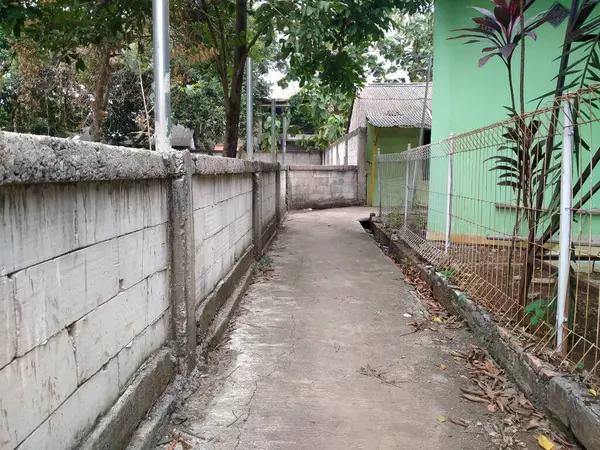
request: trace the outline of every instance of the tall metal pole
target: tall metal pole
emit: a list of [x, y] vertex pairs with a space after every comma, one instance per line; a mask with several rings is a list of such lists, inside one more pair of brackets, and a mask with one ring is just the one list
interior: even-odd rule
[[282, 123], [283, 121], [282, 128], [282, 165], [285, 165], [286, 152], [287, 148], [287, 138], [288, 122], [288, 118], [287, 111], [283, 113], [282, 119]]
[[246, 90], [246, 150], [248, 159], [253, 160], [253, 93], [252, 70], [253, 61], [251, 57], [247, 57]]
[[571, 249], [572, 206], [573, 200], [572, 194], [573, 170], [573, 154], [574, 132], [571, 100], [566, 98], [563, 102], [564, 121], [563, 128], [563, 142], [561, 168], [560, 226], [559, 245], [559, 264], [557, 296], [557, 316], [556, 320], [557, 340], [557, 351], [564, 351], [564, 325], [568, 318], [566, 312], [568, 307], [567, 300], [569, 289], [570, 255]]
[[451, 234], [452, 212], [452, 204], [453, 182], [453, 169], [454, 147], [454, 133], [450, 133], [450, 151], [448, 156], [447, 177], [447, 203], [446, 218], [445, 241], [445, 252], [448, 253], [451, 246]]
[[409, 142], [406, 157], [406, 163], [405, 186], [405, 192], [404, 215], [404, 227], [407, 228], [408, 226], [409, 203], [410, 189], [410, 157], [411, 145]]
[[381, 160], [381, 155], [380, 148], [378, 148], [377, 150], [376, 159], [377, 157], [376, 167], [378, 183], [378, 189], [379, 193], [378, 197], [379, 203], [379, 217], [382, 217], [382, 188], [381, 167], [380, 168]]
[[425, 119], [428, 107], [427, 105], [428, 101], [431, 73], [433, 57], [430, 55], [428, 69], [426, 79], [425, 93], [422, 113], [420, 133], [419, 142], [419, 146], [424, 145]]
[[275, 149], [276, 145], [276, 136], [275, 131], [276, 129], [275, 124], [276, 106], [276, 102], [275, 98], [272, 98], [271, 101], [271, 153], [272, 155], [276, 155]]
[[164, 152], [170, 150], [171, 116], [170, 79], [169, 46], [169, 0], [153, 0], [153, 34], [154, 54], [153, 69], [154, 73], [155, 111], [155, 128], [156, 150]]

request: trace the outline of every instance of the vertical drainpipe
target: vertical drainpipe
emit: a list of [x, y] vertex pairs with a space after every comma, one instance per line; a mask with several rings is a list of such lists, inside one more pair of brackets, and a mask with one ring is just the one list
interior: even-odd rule
[[170, 79], [169, 46], [169, 0], [153, 0], [153, 23], [154, 67], [153, 71], [154, 75], [155, 109], [155, 144], [158, 151], [165, 152], [170, 150], [171, 116]]

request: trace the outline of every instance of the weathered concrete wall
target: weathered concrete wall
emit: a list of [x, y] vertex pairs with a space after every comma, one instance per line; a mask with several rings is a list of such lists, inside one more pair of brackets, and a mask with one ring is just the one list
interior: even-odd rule
[[196, 264], [196, 300], [198, 304], [215, 288], [217, 284], [231, 269], [235, 263], [252, 243], [252, 173], [241, 173], [210, 176], [193, 176], [195, 242]]
[[[262, 224], [275, 223], [277, 199], [285, 198], [285, 182], [276, 193], [278, 165], [192, 155], [187, 152], [151, 152], [57, 139], [0, 132], [0, 449], [123, 448], [135, 427], [178, 371], [185, 375], [192, 370], [196, 360], [196, 309], [220, 284], [253, 245], [254, 226], [262, 236]], [[260, 222], [253, 222], [253, 178], [257, 173], [261, 182], [258, 186], [263, 211]], [[234, 285], [239, 271], [227, 281]]]
[[42, 448], [38, 445], [60, 437], [61, 448], [73, 447], [81, 433], [87, 432], [101, 413], [116, 400], [142, 362], [166, 341], [169, 331], [169, 316], [167, 258], [167, 214], [165, 185], [160, 179], [135, 182], [102, 182], [19, 185], [0, 188], [0, 209], [3, 220], [0, 235], [2, 284], [10, 301], [0, 300], [10, 327], [2, 327], [4, 347], [0, 359], [0, 412], [0, 441], [3, 447]]
[[297, 152], [287, 152], [284, 157], [282, 153], [277, 153], [275, 158], [271, 153], [254, 153], [253, 159], [258, 161], [270, 163], [275, 161], [280, 164], [285, 165], [297, 165], [301, 166], [308, 165], [322, 165], [322, 157], [321, 153]]
[[275, 219], [276, 211], [276, 194], [275, 190], [276, 186], [275, 172], [265, 172], [261, 174], [261, 196], [262, 204], [261, 213], [263, 230]]
[[360, 204], [358, 189], [358, 171], [356, 167], [348, 166], [301, 166], [299, 167], [289, 167], [288, 194], [290, 209], [321, 208], [339, 207]]

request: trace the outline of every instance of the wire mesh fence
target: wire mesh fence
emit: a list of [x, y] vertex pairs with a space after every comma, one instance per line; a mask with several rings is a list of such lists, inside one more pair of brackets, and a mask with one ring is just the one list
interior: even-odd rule
[[398, 236], [430, 263], [454, 285], [493, 314], [495, 319], [518, 335], [526, 348], [573, 371], [580, 371], [586, 378], [600, 373], [600, 193], [600, 117], [600, 86], [595, 86], [564, 97], [537, 111], [422, 147], [392, 154], [378, 155], [376, 168], [378, 198], [381, 214]]

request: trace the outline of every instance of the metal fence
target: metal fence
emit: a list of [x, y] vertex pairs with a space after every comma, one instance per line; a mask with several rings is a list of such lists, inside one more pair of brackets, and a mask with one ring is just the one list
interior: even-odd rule
[[397, 235], [434, 266], [454, 285], [483, 306], [501, 323], [519, 336], [527, 349], [572, 371], [580, 371], [586, 378], [600, 373], [600, 168], [596, 167], [600, 159], [600, 84], [558, 99], [550, 105], [535, 112], [425, 146], [392, 154], [378, 154], [376, 168], [377, 191], [380, 214]]

